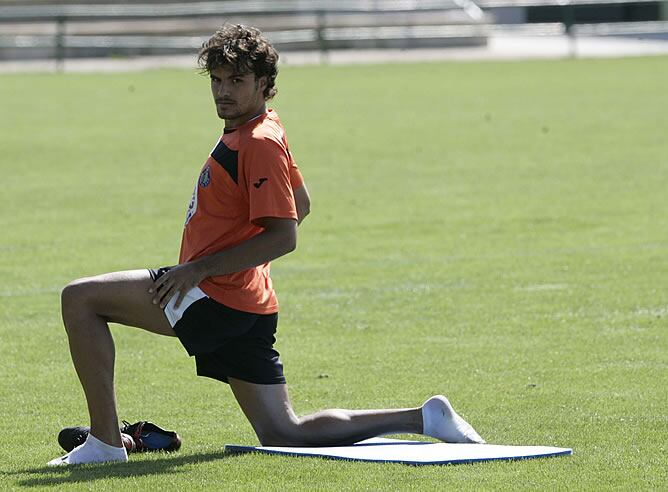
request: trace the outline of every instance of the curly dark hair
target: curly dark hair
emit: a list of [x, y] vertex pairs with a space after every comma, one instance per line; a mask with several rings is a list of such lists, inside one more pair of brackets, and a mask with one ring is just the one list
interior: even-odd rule
[[241, 73], [254, 73], [256, 78], [267, 76], [267, 86], [264, 92], [264, 97], [267, 101], [276, 95], [275, 81], [278, 73], [278, 53], [269, 42], [262, 35], [258, 29], [238, 24], [236, 25], [226, 24], [219, 29], [203, 44], [198, 56], [198, 65], [203, 73], [210, 74], [212, 70], [225, 65], [231, 65]]

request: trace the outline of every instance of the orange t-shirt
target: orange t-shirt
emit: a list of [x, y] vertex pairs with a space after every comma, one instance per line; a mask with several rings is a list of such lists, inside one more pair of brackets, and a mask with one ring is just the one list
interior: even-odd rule
[[[302, 185], [303, 181], [299, 170], [289, 151], [284, 129], [276, 113], [270, 109], [263, 114], [233, 130], [226, 130], [212, 151], [200, 174], [188, 208], [182, 240], [179, 263], [184, 263], [231, 248], [264, 231], [253, 222], [258, 218], [269, 217], [297, 219], [293, 190]], [[206, 278], [199, 286], [202, 291], [216, 301], [234, 309], [259, 314], [270, 314], [278, 311], [278, 303], [270, 277], [270, 264], [266, 263], [256, 267], [230, 274]]]

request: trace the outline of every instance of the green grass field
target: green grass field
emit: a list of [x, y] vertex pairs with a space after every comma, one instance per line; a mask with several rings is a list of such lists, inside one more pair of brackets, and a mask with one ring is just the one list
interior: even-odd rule
[[221, 128], [210, 101], [207, 79], [182, 70], [110, 75], [0, 75], [1, 208], [0, 265], [0, 488], [117, 489], [373, 490], [382, 489], [656, 489], [667, 488], [668, 382], [668, 112], [668, 58], [642, 59], [284, 68], [279, 77], [278, 109], [313, 197], [313, 213], [301, 227], [298, 251], [274, 263], [273, 275], [282, 305], [278, 341], [296, 410], [301, 414], [328, 407], [357, 408], [417, 406], [434, 393], [443, 393], [490, 443], [572, 446], [573, 457], [438, 467], [353, 463], [252, 455], [225, 455], [224, 443], [253, 444], [257, 441], [226, 385], [194, 376], [194, 364], [177, 341], [114, 325], [117, 350], [117, 392], [120, 416], [130, 421], [148, 419], [180, 432], [185, 442], [180, 453], [133, 456], [128, 464], [46, 469], [43, 464], [61, 453], [55, 438], [61, 427], [88, 422], [83, 396], [71, 363], [59, 312], [59, 290], [72, 278], [121, 269], [155, 267], [176, 262], [184, 215], [195, 179]]

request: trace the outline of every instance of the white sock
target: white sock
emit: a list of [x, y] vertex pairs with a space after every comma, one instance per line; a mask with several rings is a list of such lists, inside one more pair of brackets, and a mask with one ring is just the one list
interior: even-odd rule
[[424, 403], [422, 407], [423, 425], [423, 434], [433, 437], [448, 443], [486, 443], [471, 426], [455, 412], [447, 398], [441, 395], [438, 395], [431, 398]]
[[128, 459], [126, 451], [124, 447], [117, 447], [109, 445], [96, 438], [91, 433], [82, 445], [75, 447], [69, 454], [53, 460], [48, 463], [49, 466], [80, 464], [116, 461], [126, 462]]

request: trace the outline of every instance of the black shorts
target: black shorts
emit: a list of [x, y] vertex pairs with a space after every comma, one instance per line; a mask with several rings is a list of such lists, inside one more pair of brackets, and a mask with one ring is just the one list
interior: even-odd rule
[[[278, 317], [278, 313], [263, 315], [236, 310], [219, 303], [208, 297], [198, 287], [188, 293], [178, 310], [174, 308], [175, 296], [164, 309], [166, 316], [189, 355], [195, 357], [198, 375], [215, 379], [228, 383], [229, 377], [257, 384], [282, 384], [286, 382], [279, 354], [274, 348]], [[169, 267], [148, 270], [154, 281], [168, 271]]]

